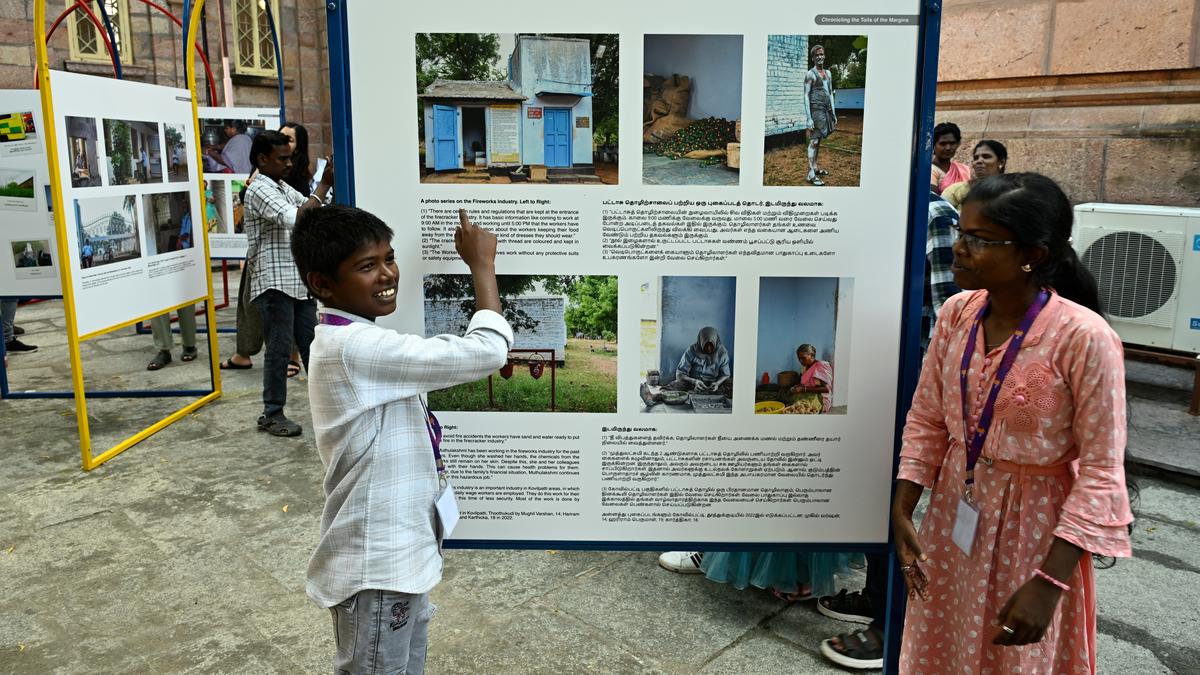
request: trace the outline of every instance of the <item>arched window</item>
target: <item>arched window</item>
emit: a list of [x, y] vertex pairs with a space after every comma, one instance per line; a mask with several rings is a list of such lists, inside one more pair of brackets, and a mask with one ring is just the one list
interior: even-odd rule
[[[110, 58], [102, 36], [84, 11], [75, 11], [67, 22], [69, 33], [71, 60], [110, 62]], [[114, 46], [118, 51], [123, 64], [133, 63], [133, 51], [130, 39], [128, 0], [102, 0], [113, 30]], [[97, 18], [103, 23], [103, 19], [98, 5], [100, 0], [91, 0], [89, 7]], [[65, 6], [75, 5], [74, 0], [66, 0]]]
[[266, 2], [271, 1], [271, 15], [275, 20], [278, 30], [279, 12], [278, 0], [233, 0], [234, 69], [236, 73], [272, 77], [276, 75], [275, 53], [270, 22]]

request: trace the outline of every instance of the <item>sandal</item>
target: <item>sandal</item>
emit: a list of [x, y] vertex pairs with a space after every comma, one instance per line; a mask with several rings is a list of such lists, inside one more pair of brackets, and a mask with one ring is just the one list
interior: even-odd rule
[[180, 359], [184, 362], [190, 362], [195, 360], [198, 355], [198, 351], [196, 347], [183, 347]]
[[232, 361], [232, 357], [229, 357], [219, 363], [219, 370], [236, 370], [249, 369], [253, 367], [253, 363], [239, 364]]
[[287, 369], [286, 374], [288, 378], [292, 378], [298, 375], [301, 371], [301, 365], [293, 360], [289, 360], [287, 365]]
[[828, 176], [829, 172], [823, 169], [819, 169], [815, 171], [815, 175], [818, 176]]
[[819, 177], [814, 176], [807, 178], [807, 182], [814, 186], [824, 186], [825, 184]]
[[302, 429], [300, 425], [280, 414], [270, 417], [264, 415], [260, 416], [257, 421], [257, 427], [259, 431], [267, 431], [271, 436], [284, 437], [294, 437], [302, 434]]
[[823, 640], [820, 649], [824, 656], [835, 663], [848, 668], [861, 669], [877, 669], [883, 667], [883, 648], [882, 639], [869, 628], [865, 628], [848, 634], [843, 633], [834, 638]]
[[171, 362], [172, 358], [170, 351], [159, 351], [147, 366], [147, 370], [152, 371], [156, 371], [161, 369]]
[[768, 591], [776, 598], [782, 600], [790, 604], [811, 600], [815, 598], [811, 590], [811, 587], [806, 584], [801, 586], [797, 592], [786, 593], [772, 587]]

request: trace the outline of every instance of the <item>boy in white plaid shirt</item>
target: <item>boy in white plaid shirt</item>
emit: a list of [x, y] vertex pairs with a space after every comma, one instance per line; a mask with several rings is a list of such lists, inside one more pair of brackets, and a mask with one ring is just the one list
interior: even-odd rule
[[406, 672], [411, 675], [423, 673], [429, 619], [434, 611], [427, 594], [442, 577], [443, 514], [456, 513], [440, 459], [441, 429], [422, 396], [430, 391], [480, 379], [504, 364], [514, 335], [502, 315], [494, 267], [495, 235], [473, 225], [462, 210], [454, 244], [473, 275], [477, 310], [463, 336], [443, 335], [428, 339], [381, 328], [373, 320], [395, 311], [398, 277], [389, 228], [375, 216], [352, 207], [331, 206], [302, 213], [290, 240], [293, 256], [306, 285], [323, 304], [311, 351], [308, 387], [317, 447], [326, 470], [320, 540], [308, 566], [307, 593], [316, 604], [331, 609], [336, 639], [335, 672]]

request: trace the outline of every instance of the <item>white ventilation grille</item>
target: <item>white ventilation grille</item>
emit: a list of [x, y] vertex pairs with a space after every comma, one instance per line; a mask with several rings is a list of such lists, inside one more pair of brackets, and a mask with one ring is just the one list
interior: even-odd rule
[[1171, 329], [1175, 322], [1179, 277], [1178, 259], [1183, 245], [1183, 234], [1177, 232], [1116, 230], [1112, 228], [1080, 227], [1081, 260], [1097, 279], [1102, 309], [1113, 318], [1137, 324]]

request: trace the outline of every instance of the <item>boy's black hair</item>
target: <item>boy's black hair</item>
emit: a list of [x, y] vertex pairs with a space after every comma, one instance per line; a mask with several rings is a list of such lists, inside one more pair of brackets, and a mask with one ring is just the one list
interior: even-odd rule
[[335, 280], [339, 265], [364, 245], [391, 241], [394, 233], [382, 220], [367, 211], [347, 206], [332, 204], [327, 206], [308, 209], [300, 212], [291, 237], [291, 251], [302, 280], [308, 286], [308, 273], [320, 272]]
[[252, 144], [250, 152], [250, 159], [252, 164], [256, 169], [258, 166], [258, 157], [261, 155], [269, 155], [275, 147], [286, 146], [292, 141], [284, 134], [278, 131], [270, 130], [266, 130], [255, 135], [252, 140]]

